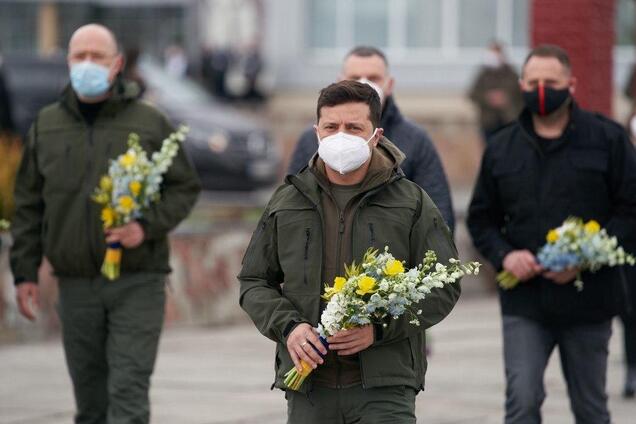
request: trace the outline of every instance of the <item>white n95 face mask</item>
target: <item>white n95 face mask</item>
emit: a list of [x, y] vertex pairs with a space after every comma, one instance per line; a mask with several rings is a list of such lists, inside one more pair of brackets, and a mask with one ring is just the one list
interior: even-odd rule
[[368, 146], [369, 141], [376, 135], [377, 128], [368, 140], [361, 137], [342, 132], [320, 139], [319, 137], [319, 144], [318, 153], [321, 159], [325, 162], [327, 166], [343, 175], [353, 171], [361, 167], [370, 157], [370, 150]]
[[382, 87], [381, 87], [377, 84], [371, 81], [366, 78], [361, 78], [357, 80], [358, 82], [367, 84], [373, 88], [376, 92], [380, 98], [380, 102], [383, 103], [384, 101], [384, 92]]

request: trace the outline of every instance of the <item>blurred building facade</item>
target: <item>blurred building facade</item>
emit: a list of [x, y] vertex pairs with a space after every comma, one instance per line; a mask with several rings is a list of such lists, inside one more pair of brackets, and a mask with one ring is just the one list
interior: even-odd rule
[[[159, 58], [165, 48], [178, 41], [195, 60], [202, 47], [243, 49], [258, 46], [266, 60], [272, 87], [285, 90], [313, 89], [326, 85], [337, 74], [343, 55], [355, 44], [369, 44], [383, 48], [388, 54], [392, 69], [402, 88], [441, 91], [464, 91], [468, 86], [475, 67], [482, 63], [484, 48], [495, 38], [506, 46], [512, 63], [520, 64], [532, 41], [532, 6], [542, 0], [211, 0], [0, 0], [0, 51], [49, 51], [64, 47], [73, 29], [85, 22], [102, 22], [115, 30], [124, 45], [134, 45]], [[613, 81], [622, 84], [634, 59], [634, 33], [636, 9], [634, 0], [598, 0], [599, 6], [615, 2], [614, 25], [615, 39]], [[575, 2], [556, 2], [552, 7], [559, 9], [561, 15], [579, 16]]]

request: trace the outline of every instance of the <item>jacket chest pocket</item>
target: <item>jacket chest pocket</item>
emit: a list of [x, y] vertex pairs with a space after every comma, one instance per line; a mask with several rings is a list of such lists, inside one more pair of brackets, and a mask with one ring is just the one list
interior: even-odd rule
[[322, 268], [322, 235], [319, 221], [314, 210], [278, 211], [277, 216], [278, 257], [284, 276], [284, 288], [285, 292], [306, 293], [320, 293]]
[[574, 200], [586, 205], [592, 204], [607, 204], [609, 200], [609, 193], [607, 181], [608, 163], [609, 157], [606, 151], [595, 149], [581, 149], [571, 151], [568, 156], [569, 162], [569, 167], [563, 170], [564, 174], [563, 182], [567, 184], [566, 189], [572, 190], [572, 196]]
[[58, 140], [48, 143], [40, 143], [39, 150], [38, 166], [44, 178], [44, 191], [62, 191], [66, 192], [77, 191], [80, 187], [85, 175], [86, 157], [86, 150], [84, 145], [77, 140], [68, 139]]
[[496, 183], [501, 202], [504, 209], [508, 210], [511, 206], [516, 205], [524, 199], [534, 198], [534, 192], [529, 191], [534, 189], [530, 175], [523, 162], [509, 162], [505, 163], [500, 163], [495, 165], [492, 171], [492, 175]]
[[390, 252], [397, 258], [404, 260], [408, 260], [409, 256], [409, 244], [410, 236], [415, 210], [406, 205], [377, 203], [371, 203], [360, 212], [360, 220], [356, 223], [354, 239], [354, 253], [360, 256], [370, 247], [383, 251], [385, 247], [388, 247]]

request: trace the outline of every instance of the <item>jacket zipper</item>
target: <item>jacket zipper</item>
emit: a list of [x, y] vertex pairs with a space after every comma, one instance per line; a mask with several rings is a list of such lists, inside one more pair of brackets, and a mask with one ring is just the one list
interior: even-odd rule
[[304, 251], [304, 257], [303, 276], [303, 280], [305, 285], [307, 285], [308, 281], [307, 280], [307, 267], [308, 259], [309, 247], [311, 235], [311, 230], [308, 226], [306, 229], [305, 227], [305, 235], [306, 237]]
[[89, 249], [93, 262], [99, 269], [100, 265], [99, 260], [96, 255], [97, 250], [96, 242], [91, 233], [92, 223], [90, 211], [91, 211], [91, 204], [92, 200], [90, 191], [91, 189], [89, 185], [91, 180], [89, 177], [91, 169], [93, 168], [93, 155], [94, 141], [93, 137], [94, 133], [94, 127], [92, 124], [87, 126], [88, 131], [87, 156], [87, 164], [84, 175], [85, 183], [85, 190], [87, 194], [86, 205], [86, 225]]
[[338, 229], [337, 244], [336, 264], [339, 264], [340, 262], [342, 251], [341, 253], [342, 236], [345, 230], [344, 213], [343, 211], [338, 211], [339, 217]]
[[[392, 183], [396, 180], [402, 178], [402, 176], [398, 176], [390, 179], [389, 181], [376, 188], [365, 193], [364, 194], [358, 203], [358, 207], [353, 211], [352, 225], [356, 225], [355, 224], [359, 210], [363, 208], [366, 204], [366, 200], [371, 196], [382, 189], [386, 185]], [[363, 389], [366, 389], [367, 387], [365, 379], [364, 366], [364, 361], [363, 359], [365, 351], [361, 351], [359, 354], [359, 360], [361, 383]], [[355, 240], [353, 236], [355, 233], [354, 229], [352, 229], [351, 236], [352, 234], [351, 253], [352, 258], [355, 251]], [[369, 223], [370, 236], [373, 237], [373, 241], [375, 242], [375, 236], [373, 227], [373, 223]]]
[[372, 222], [368, 223], [369, 231], [369, 243], [370, 247], [374, 247], [375, 245], [375, 240], [374, 227]]

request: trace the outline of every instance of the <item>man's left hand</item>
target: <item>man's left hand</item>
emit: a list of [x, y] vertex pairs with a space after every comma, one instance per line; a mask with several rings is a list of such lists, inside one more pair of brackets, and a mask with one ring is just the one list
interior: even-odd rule
[[337, 352], [339, 356], [350, 355], [357, 353], [367, 348], [373, 344], [374, 340], [374, 330], [372, 325], [366, 325], [361, 327], [357, 327], [341, 331], [330, 337], [327, 340], [329, 344], [329, 349]]
[[562, 271], [558, 272], [548, 271], [543, 274], [544, 277], [551, 280], [557, 284], [563, 285], [568, 283], [575, 279], [579, 271], [578, 268], [572, 268]]
[[144, 240], [144, 231], [141, 225], [138, 222], [134, 221], [119, 227], [113, 228], [106, 231], [106, 243], [115, 243], [119, 242], [124, 248], [137, 248]]

